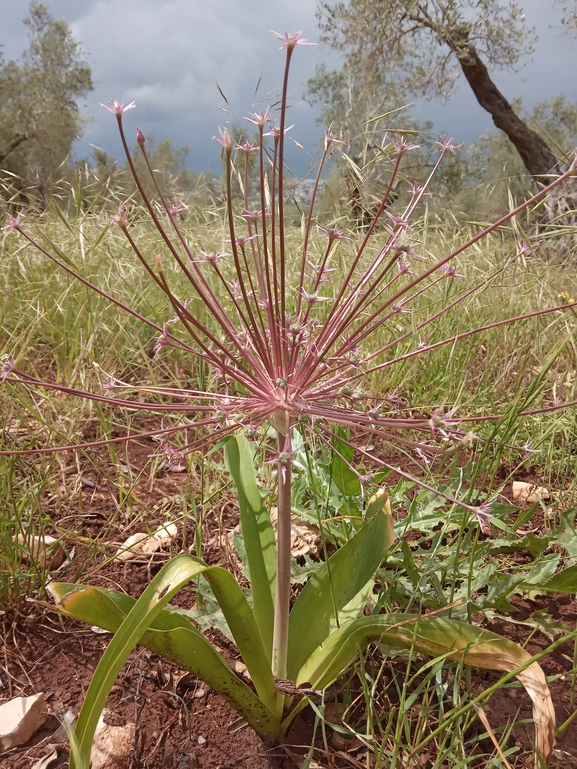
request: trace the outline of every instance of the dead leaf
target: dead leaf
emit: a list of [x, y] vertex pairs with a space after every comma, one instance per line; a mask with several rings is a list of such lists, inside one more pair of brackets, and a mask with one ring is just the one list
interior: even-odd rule
[[[316, 559], [319, 555], [321, 544], [320, 533], [318, 527], [301, 519], [297, 514], [291, 514], [291, 552], [294, 558], [308, 555]], [[270, 516], [273, 527], [276, 533], [278, 514], [278, 508], [273, 507], [270, 512]]]
[[[544, 672], [537, 662], [534, 662], [516, 676], [523, 685], [532, 701], [535, 730], [535, 769], [541, 769], [543, 760], [546, 766], [552, 755], [555, 739], [555, 728], [556, 718], [550, 692]], [[477, 667], [507, 672], [513, 671], [519, 667], [522, 657], [512, 655], [493, 649], [485, 651], [477, 651], [474, 646], [464, 657], [465, 662]], [[523, 652], [523, 656], [529, 657], [528, 652]]]

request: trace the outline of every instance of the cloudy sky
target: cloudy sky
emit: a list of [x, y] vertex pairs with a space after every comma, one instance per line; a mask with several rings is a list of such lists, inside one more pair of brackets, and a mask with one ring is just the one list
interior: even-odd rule
[[[174, 146], [190, 146], [189, 165], [196, 170], [219, 170], [219, 145], [211, 140], [219, 124], [239, 120], [250, 110], [263, 108], [269, 95], [281, 81], [284, 54], [268, 30], [287, 31], [303, 30], [306, 38], [314, 42], [319, 36], [315, 19], [316, 0], [109, 0], [44, 0], [54, 16], [65, 19], [82, 45], [93, 76], [95, 91], [88, 95], [82, 110], [88, 120], [83, 137], [74, 148], [79, 157], [88, 155], [94, 145], [105, 149], [116, 158], [121, 155], [114, 118], [97, 105], [110, 99], [127, 102], [135, 100], [138, 107], [124, 117], [129, 131], [139, 125], [145, 134], [158, 140], [169, 137]], [[561, 35], [559, 11], [552, 0], [523, 0], [528, 25], [538, 28], [539, 39], [535, 53], [519, 73], [493, 73], [497, 83], [508, 98], [522, 97], [527, 108], [560, 92], [577, 103], [577, 43]], [[308, 166], [307, 152], [314, 153], [322, 129], [314, 124], [318, 113], [302, 99], [308, 77], [314, 75], [316, 64], [324, 60], [329, 68], [339, 67], [339, 58], [322, 46], [297, 48], [293, 61], [291, 88], [293, 138], [305, 147], [290, 159], [292, 169], [303, 174]], [[418, 118], [432, 120], [436, 132], [460, 142], [470, 142], [493, 124], [463, 83], [448, 104], [421, 101], [413, 109]], [[28, 0], [0, 0], [1, 19], [0, 38], [6, 59], [18, 58], [27, 46], [27, 28], [21, 23], [28, 10]], [[217, 82], [225, 94], [230, 106], [225, 104], [218, 91]], [[255, 97], [255, 87], [262, 74], [262, 82]]]

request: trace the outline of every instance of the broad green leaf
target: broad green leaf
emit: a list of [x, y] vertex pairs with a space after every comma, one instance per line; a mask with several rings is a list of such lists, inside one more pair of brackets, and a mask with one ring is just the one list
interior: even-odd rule
[[[257, 732], [268, 737], [282, 736], [279, 720], [258, 697], [231, 669], [206, 638], [182, 615], [164, 608], [140, 638], [139, 644], [172, 661], [190, 672], [224, 697]], [[137, 601], [125, 594], [103, 588], [91, 587], [79, 589], [75, 584], [55, 583], [50, 589], [67, 615], [112, 632], [117, 630]]]
[[327, 469], [330, 473], [331, 478], [341, 493], [345, 496], [358, 496], [361, 491], [361, 485], [357, 473], [352, 470], [351, 466], [354, 456], [354, 450], [352, 446], [345, 442], [339, 439], [339, 435], [346, 439], [346, 433], [340, 428], [335, 428], [336, 433], [332, 440], [331, 444], [334, 449], [332, 460]]
[[520, 588], [532, 590], [537, 593], [544, 592], [557, 592], [562, 593], [577, 594], [577, 565], [574, 565], [562, 570], [553, 576], [541, 582], [522, 582]]
[[277, 695], [269, 662], [258, 627], [242, 591], [231, 574], [220, 567], [209, 567], [198, 559], [187, 555], [181, 555], [166, 564], [149, 584], [119, 627], [98, 665], [91, 682], [79, 717], [76, 732], [82, 755], [88, 757], [98, 719], [113, 684], [132, 650], [168, 602], [186, 583], [202, 574], [209, 582], [220, 605], [261, 700], [274, 712]]
[[259, 628], [267, 654], [271, 656], [274, 619], [274, 604], [276, 569], [276, 541], [269, 514], [264, 505], [258, 488], [250, 446], [244, 436], [240, 434], [231, 437], [226, 443], [225, 452], [225, 462], [236, 486], [240, 510], [240, 520], [249, 568], [255, 619]]
[[[362, 649], [372, 642], [383, 642], [395, 647], [408, 648], [430, 656], [442, 656], [480, 668], [510, 672], [529, 662], [531, 655], [512, 641], [489, 631], [450, 619], [414, 615], [390, 614], [360, 618], [334, 632], [311, 655], [294, 679], [297, 686], [306, 682], [319, 689], [328, 687], [343, 669], [347, 667]], [[545, 675], [537, 663], [533, 662], [517, 674], [532, 699], [536, 734], [536, 750], [547, 761], [551, 755], [554, 742], [555, 714]]]
[[569, 510], [560, 514], [560, 525], [554, 530], [553, 535], [557, 543], [564, 548], [568, 556], [572, 558], [577, 558], [577, 533], [575, 523], [577, 508], [572, 508]]
[[524, 578], [523, 582], [534, 588], [539, 588], [554, 575], [560, 560], [560, 555], [557, 553], [547, 555], [543, 556], [535, 562], [529, 572]]
[[292, 609], [289, 622], [288, 677], [293, 680], [301, 667], [311, 654], [327, 637], [336, 614], [355, 597], [369, 581], [384, 558], [392, 542], [391, 533], [391, 518], [387, 510], [381, 510], [366, 523], [361, 530], [357, 533], [312, 574]]
[[550, 545], [554, 539], [554, 535], [546, 535], [542, 537], [536, 536], [531, 531], [520, 538], [507, 537], [497, 538], [492, 542], [488, 552], [497, 555], [503, 553], [515, 552], [525, 550], [529, 552], [534, 558], [538, 558]]

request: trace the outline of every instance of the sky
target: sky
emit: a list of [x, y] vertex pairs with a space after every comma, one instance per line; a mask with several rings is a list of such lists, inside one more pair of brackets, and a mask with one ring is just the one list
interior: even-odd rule
[[[278, 94], [283, 72], [284, 56], [270, 30], [293, 32], [300, 29], [310, 42], [319, 38], [315, 12], [319, 0], [101, 0], [44, 0], [55, 17], [65, 19], [82, 47], [92, 71], [95, 90], [87, 95], [81, 106], [86, 120], [83, 136], [73, 147], [78, 158], [87, 157], [96, 145], [115, 157], [122, 157], [114, 117], [98, 106], [113, 99], [127, 103], [136, 100], [136, 109], [126, 113], [125, 123], [129, 137], [138, 125], [147, 137], [169, 138], [174, 147], [189, 146], [188, 166], [196, 170], [220, 171], [220, 147], [213, 139], [219, 125], [240, 121], [250, 111], [265, 109], [267, 96]], [[522, 96], [525, 108], [563, 92], [572, 103], [577, 103], [577, 41], [561, 35], [560, 12], [552, 0], [520, 0], [529, 26], [536, 26], [539, 37], [535, 53], [518, 73], [492, 72], [495, 82], [509, 100]], [[292, 136], [304, 149], [293, 146], [288, 162], [295, 173], [304, 174], [324, 132], [316, 122], [318, 111], [303, 100], [308, 78], [314, 76], [316, 64], [324, 61], [329, 69], [339, 68], [339, 57], [323, 45], [297, 48], [292, 60], [290, 89]], [[447, 104], [434, 101], [416, 103], [412, 111], [419, 119], [433, 122], [433, 131], [458, 143], [469, 143], [492, 125], [490, 117], [477, 103], [463, 80]], [[27, 47], [27, 28], [21, 23], [28, 13], [28, 0], [0, 0], [0, 36], [5, 60], [18, 59]], [[218, 85], [227, 98], [228, 106], [219, 93]], [[255, 87], [263, 76], [256, 96]]]

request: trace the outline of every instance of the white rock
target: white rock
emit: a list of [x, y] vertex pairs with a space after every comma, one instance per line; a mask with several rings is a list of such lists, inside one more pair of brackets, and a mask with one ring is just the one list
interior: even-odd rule
[[165, 548], [170, 546], [176, 538], [178, 532], [176, 523], [167, 523], [158, 527], [158, 529], [154, 532], [153, 536], [159, 543], [161, 547]]
[[48, 715], [43, 692], [27, 697], [17, 697], [5, 703], [0, 706], [0, 752], [6, 751], [14, 747], [25, 744], [44, 723]]
[[100, 717], [94, 737], [91, 753], [91, 769], [125, 769], [129, 753], [131, 749], [135, 732], [135, 723], [129, 723], [124, 726], [112, 726], [104, 723], [104, 718], [108, 711], [104, 710]]
[[20, 533], [16, 539], [17, 543], [29, 552], [23, 550], [21, 555], [23, 562], [29, 564], [33, 561], [37, 564], [38, 568], [42, 571], [46, 569], [53, 570], [61, 566], [65, 559], [64, 551], [58, 540], [50, 535], [36, 536], [24, 536]]
[[513, 481], [512, 488], [513, 498], [523, 502], [533, 503], [539, 500], [545, 500], [550, 498], [550, 494], [548, 489], [544, 487], [538, 487], [534, 484], [518, 481]]
[[144, 532], [139, 532], [128, 537], [121, 547], [117, 550], [116, 559], [123, 561], [128, 561], [138, 559], [144, 556], [150, 556], [160, 548], [160, 543], [155, 537], [149, 535]]

